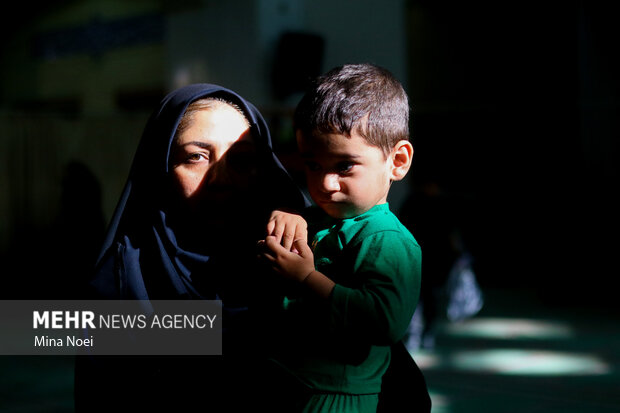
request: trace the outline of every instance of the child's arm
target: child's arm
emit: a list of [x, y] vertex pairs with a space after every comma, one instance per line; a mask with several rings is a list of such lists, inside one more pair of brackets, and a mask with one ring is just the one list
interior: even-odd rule
[[329, 297], [335, 285], [331, 279], [316, 270], [314, 264], [314, 256], [305, 239], [298, 239], [294, 241], [293, 246], [298, 252], [291, 252], [279, 243], [275, 236], [268, 236], [265, 241], [266, 250], [261, 256], [270, 262], [274, 270], [289, 280], [296, 281], [301, 285], [303, 285], [320, 297], [325, 298]]
[[336, 284], [329, 301], [330, 327], [333, 331], [340, 331], [347, 336], [356, 337], [376, 345], [390, 345], [403, 338], [409, 325], [418, 300], [421, 282], [421, 253], [418, 245], [394, 231], [385, 231], [364, 236], [361, 241], [350, 245], [348, 253], [354, 256], [353, 273], [361, 283], [356, 285]]
[[[362, 285], [350, 286], [336, 283], [326, 275], [316, 270], [312, 251], [305, 241], [297, 240], [293, 246], [299, 250], [299, 254], [288, 251], [278, 243], [274, 237], [267, 237], [264, 244], [265, 250], [262, 257], [269, 262], [274, 270], [288, 279], [295, 281], [317, 296], [325, 299], [328, 306], [329, 320], [328, 329], [378, 345], [392, 344], [403, 338], [416, 306], [419, 295], [420, 281], [420, 262], [419, 248], [398, 237], [395, 232], [385, 232], [367, 237], [358, 245], [354, 247], [357, 256], [354, 270], [358, 278], [363, 280]], [[366, 250], [370, 244], [374, 252]]]

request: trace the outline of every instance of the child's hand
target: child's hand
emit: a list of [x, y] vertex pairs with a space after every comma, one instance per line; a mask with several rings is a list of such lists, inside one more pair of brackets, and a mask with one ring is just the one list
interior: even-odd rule
[[267, 227], [267, 235], [275, 237], [276, 243], [280, 244], [288, 251], [299, 252], [294, 249], [294, 241], [299, 239], [306, 240], [308, 236], [307, 227], [307, 223], [304, 218], [297, 214], [288, 213], [280, 210], [274, 210], [271, 214]]
[[305, 240], [298, 239], [293, 242], [293, 247], [297, 252], [293, 252], [287, 249], [278, 242], [276, 236], [268, 236], [262, 245], [265, 251], [260, 256], [270, 262], [274, 270], [288, 279], [295, 281], [302, 282], [315, 270], [313, 253]]

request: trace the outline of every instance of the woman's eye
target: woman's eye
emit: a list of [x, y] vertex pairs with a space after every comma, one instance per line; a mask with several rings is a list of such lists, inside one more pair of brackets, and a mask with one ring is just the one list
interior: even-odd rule
[[193, 163], [205, 161], [209, 161], [208, 155], [204, 153], [190, 153], [186, 158], [186, 162]]

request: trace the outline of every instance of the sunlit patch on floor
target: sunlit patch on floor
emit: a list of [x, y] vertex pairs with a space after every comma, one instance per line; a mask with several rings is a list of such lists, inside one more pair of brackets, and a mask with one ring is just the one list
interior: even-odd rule
[[[496, 306], [484, 308], [484, 312], [472, 318], [457, 322], [443, 320], [436, 325], [434, 346], [409, 346], [410, 352], [424, 374], [433, 405], [432, 413], [499, 412], [525, 412], [536, 411], [572, 413], [582, 412], [615, 413], [620, 405], [620, 395], [618, 391], [620, 334], [617, 313], [588, 312], [584, 310], [565, 311], [540, 305], [537, 301], [510, 291], [490, 291], [488, 303]], [[521, 305], [526, 313], [518, 314]]]
[[477, 318], [458, 323], [454, 323], [446, 325], [444, 333], [448, 335], [484, 338], [511, 339], [563, 339], [573, 337], [574, 335], [572, 328], [564, 323], [558, 322], [523, 319], [497, 318]]
[[420, 350], [418, 351], [412, 352], [412, 356], [421, 370], [426, 370], [441, 366], [442, 361], [440, 355], [424, 350]]
[[504, 349], [493, 349], [489, 350], [463, 351], [440, 355], [422, 351], [413, 354], [415, 361], [423, 371], [441, 368], [446, 368], [473, 372], [509, 375], [547, 376], [560, 375], [603, 375], [612, 373], [611, 367], [601, 359], [592, 355], [538, 350]]
[[429, 393], [432, 403], [432, 413], [449, 413], [451, 404], [448, 397], [443, 394], [438, 393], [431, 390]]
[[508, 375], [550, 376], [555, 375], [602, 375], [611, 373], [611, 369], [605, 362], [594, 356], [586, 354], [579, 354], [549, 351], [510, 349], [492, 349], [494, 350], [457, 352], [450, 357], [450, 364], [455, 368], [464, 370], [484, 372]]

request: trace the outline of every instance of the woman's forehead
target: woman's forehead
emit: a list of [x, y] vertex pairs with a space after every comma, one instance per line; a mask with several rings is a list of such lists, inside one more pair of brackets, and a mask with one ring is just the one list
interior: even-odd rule
[[245, 117], [234, 108], [226, 104], [221, 104], [216, 106], [195, 111], [191, 115], [191, 119], [187, 127], [182, 132], [179, 137], [180, 138], [190, 130], [194, 133], [202, 133], [208, 135], [212, 135], [234, 133], [248, 130], [250, 126]]

